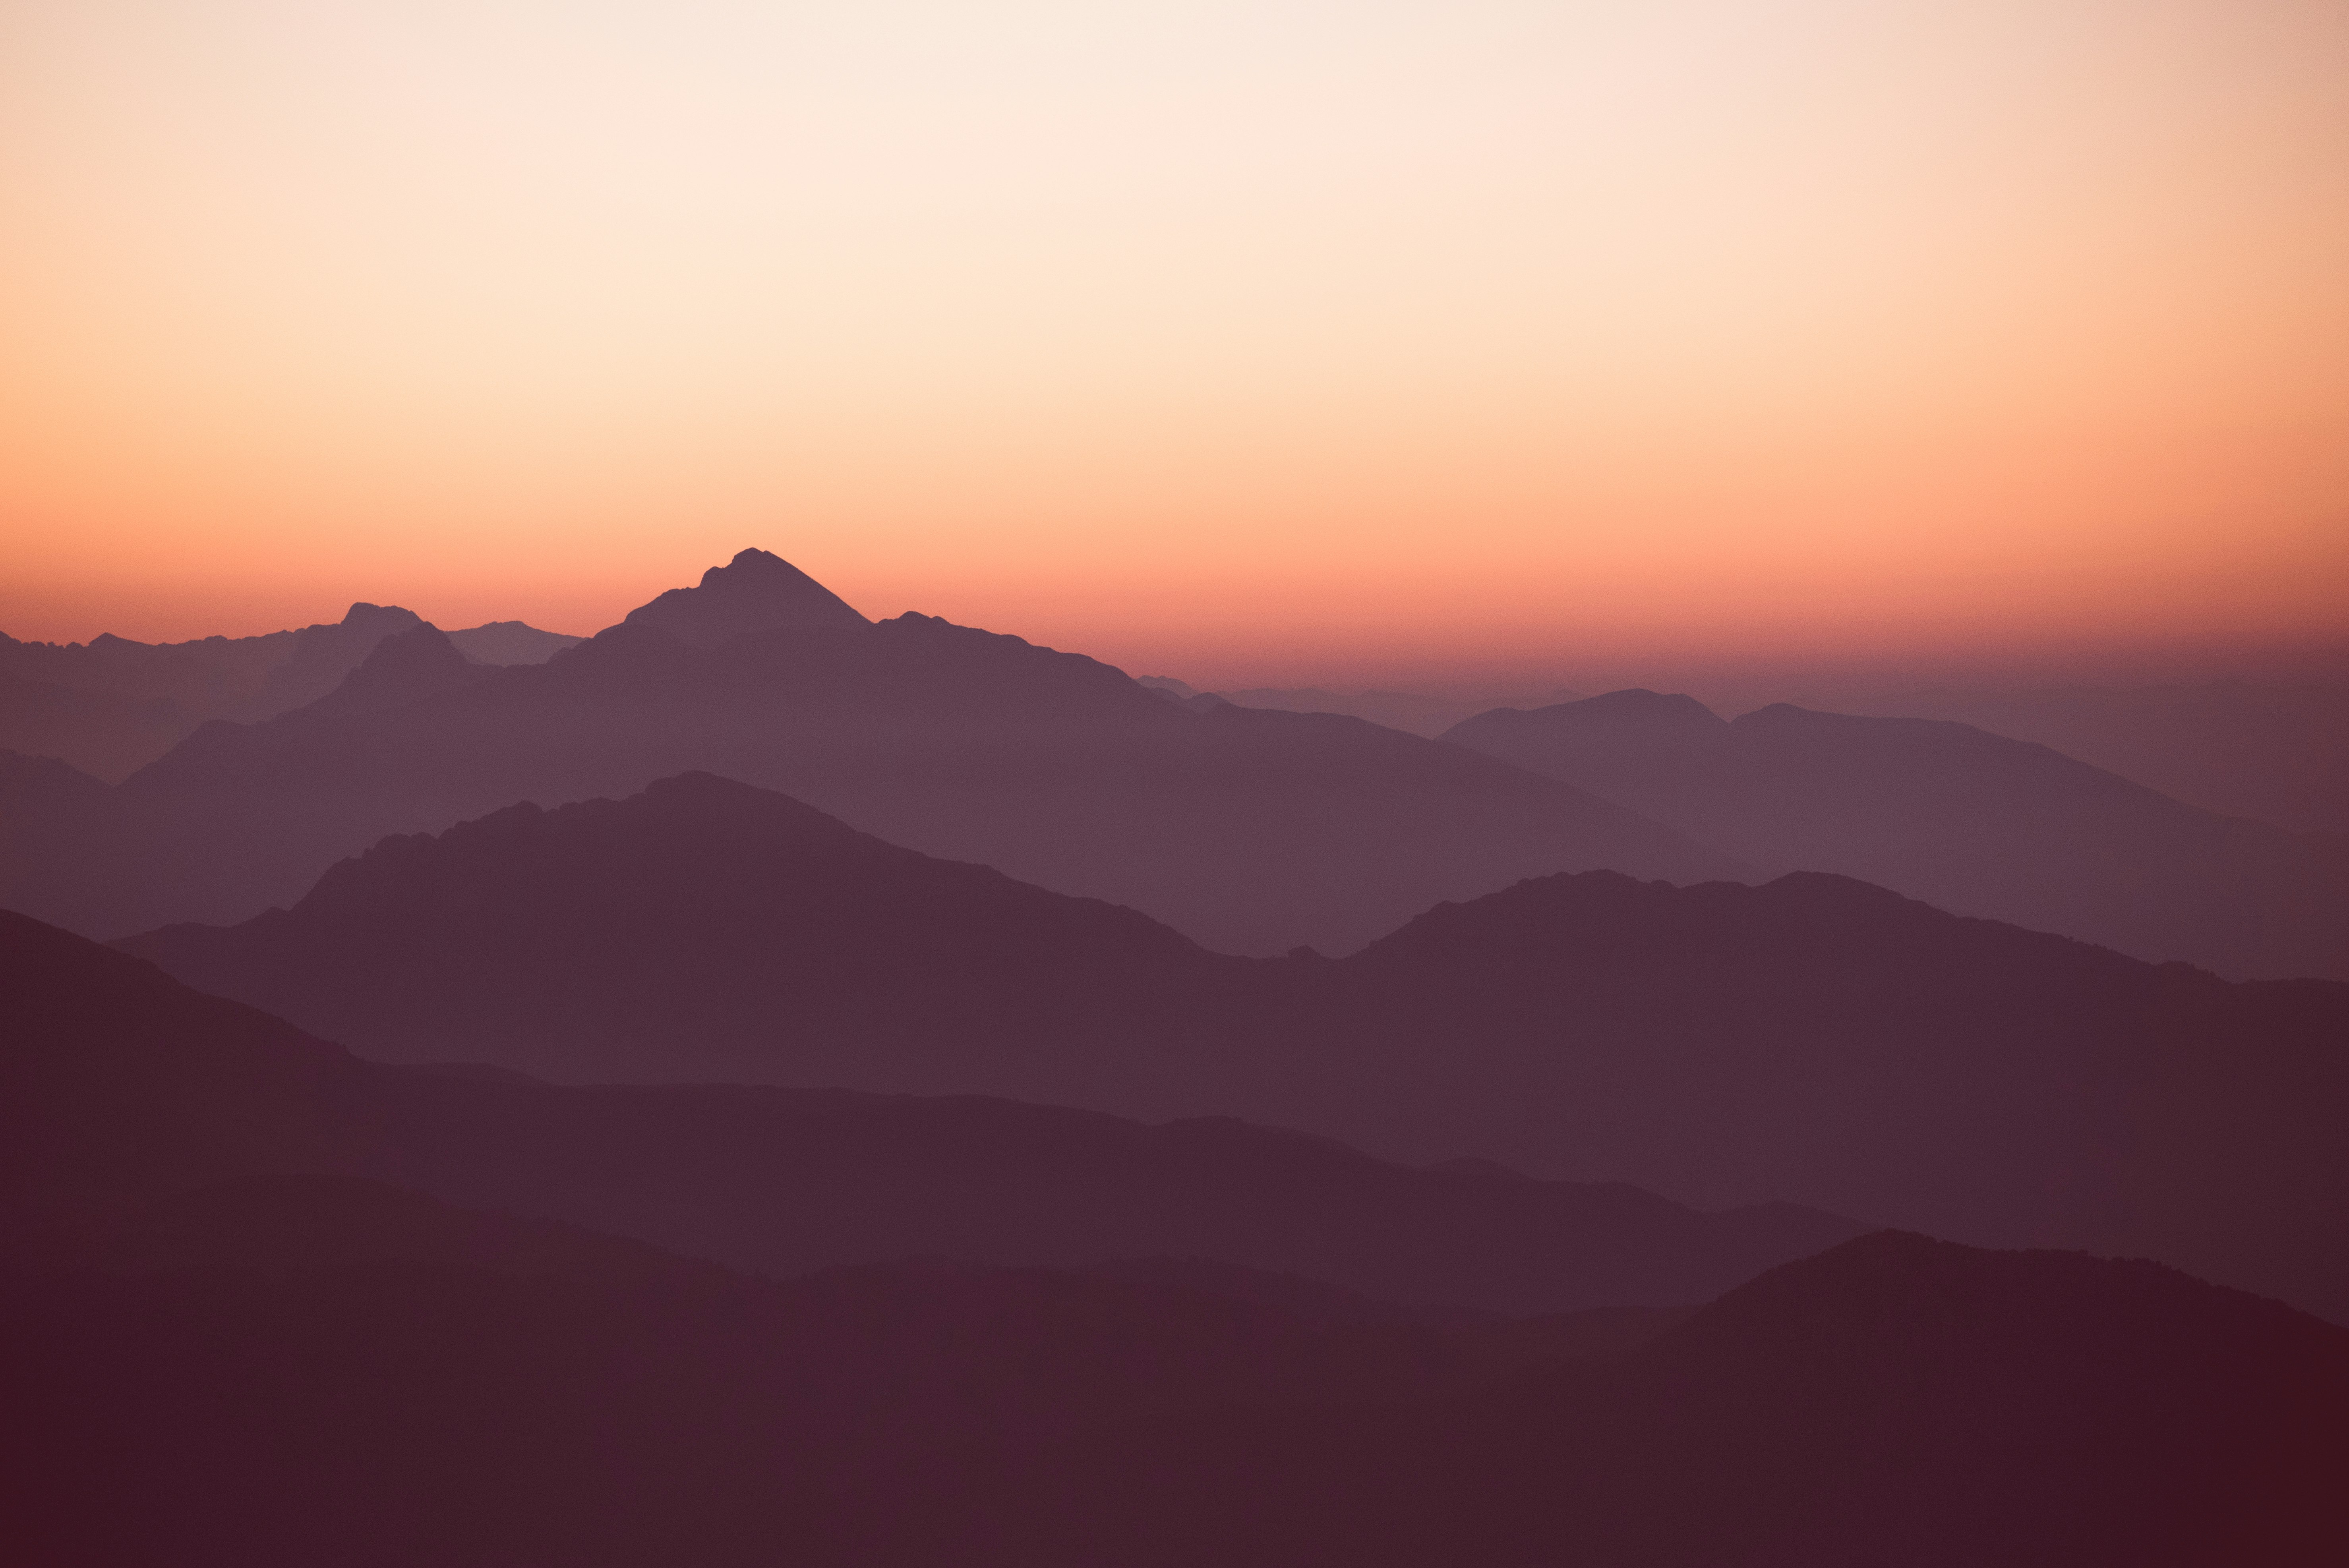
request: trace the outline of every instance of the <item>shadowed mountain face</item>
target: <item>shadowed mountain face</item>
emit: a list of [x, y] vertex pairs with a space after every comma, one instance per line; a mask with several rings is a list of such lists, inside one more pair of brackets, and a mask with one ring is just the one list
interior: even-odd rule
[[1630, 691], [1534, 711], [1495, 710], [1454, 727], [1444, 738], [1577, 785], [1725, 849], [1766, 871], [1816, 870], [1858, 877], [1950, 909], [2076, 936], [2155, 961], [2182, 959], [2239, 978], [2349, 977], [2349, 876], [2311, 840], [2272, 827], [2206, 812], [2045, 748], [1956, 724], [1921, 719], [1859, 718], [1776, 705], [1725, 723], [1691, 698]]
[[866, 618], [812, 579], [771, 552], [750, 548], [738, 553], [727, 566], [708, 569], [697, 588], [670, 590], [628, 614], [625, 624], [662, 630], [696, 647], [710, 648], [743, 634], [788, 628], [862, 626]]
[[1103, 1115], [985, 1099], [923, 1099], [724, 1085], [568, 1088], [482, 1068], [398, 1068], [361, 1062], [252, 1008], [189, 991], [148, 965], [18, 916], [0, 916], [0, 978], [16, 1011], [0, 1065], [0, 1203], [21, 1212], [75, 1212], [257, 1174], [326, 1173], [388, 1181], [455, 1202], [579, 1223], [773, 1275], [919, 1255], [1070, 1268], [1124, 1257], [1200, 1258], [1327, 1282], [1385, 1301], [1524, 1312], [1700, 1300], [1766, 1265], [1844, 1239], [1857, 1227], [1825, 1214], [1782, 1208], [1702, 1214], [1633, 1190], [1402, 1167], [1319, 1140], [1216, 1119], [1153, 1128]]
[[1677, 888], [1602, 873], [1545, 878], [1424, 914], [1351, 957], [1244, 961], [1208, 954], [1138, 915], [887, 846], [773, 794], [707, 777], [675, 779], [626, 801], [509, 810], [434, 839], [397, 840], [336, 869], [295, 907], [229, 929], [172, 927], [123, 944], [195, 985], [249, 1001], [390, 1060], [480, 1058], [562, 1078], [709, 1079], [1019, 1096], [1155, 1119], [1226, 1112], [1323, 1133], [1415, 1161], [1478, 1154], [1552, 1177], [1629, 1182], [1710, 1208], [1785, 1201], [1988, 1244], [2061, 1244], [2150, 1255], [2349, 1321], [2348, 988], [2320, 983], [2240, 985], [1932, 908], [1836, 876]]
[[526, 799], [547, 804], [636, 791], [655, 779], [698, 769], [781, 789], [892, 841], [1145, 911], [1213, 948], [1249, 953], [1355, 948], [1438, 899], [1474, 896], [1528, 874], [1605, 866], [1677, 881], [1740, 873], [1738, 863], [1577, 789], [1465, 751], [1338, 717], [1178, 708], [1100, 663], [913, 614], [877, 624], [778, 627], [702, 648], [635, 619], [539, 665], [489, 669], [445, 657], [436, 677], [407, 639], [382, 657], [401, 664], [409, 701], [324, 702], [258, 727], [209, 726], [119, 789], [115, 825], [94, 840], [74, 838], [27, 808], [0, 814], [0, 837], [35, 844], [23, 854], [72, 865], [71, 897], [43, 903], [57, 878], [0, 887], [6, 903], [108, 936], [183, 919], [236, 920], [298, 898], [327, 867], [389, 833], [437, 830]]
[[1441, 1563], [1707, 1568], [1718, 1563], [1971, 1567], [2333, 1563], [2349, 1537], [2337, 1477], [2349, 1454], [2349, 1332], [2150, 1264], [2048, 1253], [1986, 1253], [1885, 1233], [1785, 1267], [1739, 1289], [1619, 1361], [1570, 1367], [1499, 1392], [1381, 1410], [1218, 1414], [1143, 1422], [1025, 1451], [979, 1453], [871, 1487], [842, 1536], [846, 1561], [1019, 1565], [1424, 1564]]

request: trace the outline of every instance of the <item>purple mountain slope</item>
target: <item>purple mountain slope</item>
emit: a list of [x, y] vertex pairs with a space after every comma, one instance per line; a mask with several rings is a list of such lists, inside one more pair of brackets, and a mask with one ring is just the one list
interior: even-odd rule
[[327, 693], [382, 641], [419, 623], [407, 609], [361, 603], [351, 605], [342, 622], [245, 638], [212, 637], [177, 644], [148, 645], [105, 634], [82, 645], [24, 643], [0, 634], [0, 748], [56, 757], [113, 781], [164, 753], [202, 722], [216, 717], [253, 722], [310, 703]]
[[697, 647], [714, 647], [742, 634], [776, 630], [864, 625], [867, 619], [813, 579], [769, 552], [746, 548], [726, 566], [709, 568], [697, 587], [669, 590], [627, 614], [625, 624], [660, 629]]
[[[1742, 874], [1740, 863], [1574, 789], [1467, 751], [1333, 716], [1179, 708], [1098, 662], [910, 614], [884, 623], [775, 626], [704, 647], [634, 619], [538, 665], [488, 669], [443, 657], [447, 684], [410, 686], [410, 701], [329, 700], [255, 727], [208, 726], [119, 789], [119, 824], [93, 841], [59, 834], [32, 811], [0, 818], [0, 838], [25, 838], [80, 868], [75, 905], [44, 905], [16, 884], [0, 885], [0, 901], [111, 936], [178, 919], [235, 920], [296, 899], [329, 865], [391, 833], [438, 830], [525, 799], [550, 804], [637, 790], [655, 779], [698, 769], [783, 790], [892, 841], [1145, 911], [1214, 948], [1246, 953], [1354, 948], [1436, 900], [1473, 896], [1530, 874], [1603, 867], [1681, 881]], [[421, 627], [381, 656], [412, 663]], [[378, 672], [362, 666], [353, 686], [377, 684]]]
[[1378, 1409], [1217, 1412], [1133, 1423], [1054, 1444], [949, 1457], [862, 1489], [863, 1506], [835, 1528], [838, 1563], [1049, 1568], [1112, 1562], [1166, 1568], [1321, 1563], [1415, 1568], [1435, 1563], [1706, 1568], [1718, 1563], [1961, 1568], [1990, 1562], [2052, 1568], [2261, 1563], [2320, 1568], [2349, 1544], [2338, 1477], [2349, 1450], [2349, 1332], [2156, 1266], [2044, 1252], [1982, 1252], [1885, 1232], [1772, 1272], [1619, 1359], [1573, 1364], [1493, 1392]]
[[2150, 1256], [2349, 1320], [2349, 1155], [2336, 1134], [2349, 1107], [2349, 987], [2322, 983], [2242, 984], [1938, 910], [1853, 881], [1817, 874], [1679, 888], [1599, 872], [1532, 880], [1471, 903], [1436, 906], [1351, 957], [1243, 960], [1210, 954], [1142, 915], [892, 846], [775, 794], [702, 775], [666, 781], [629, 800], [502, 811], [438, 837], [393, 840], [336, 869], [296, 905], [232, 928], [170, 927], [122, 944], [198, 987], [241, 998], [384, 1059], [481, 1059], [566, 1079], [698, 1080], [1014, 1095], [1155, 1119], [1223, 1112], [1315, 1131], [1421, 1162], [1475, 1154], [1550, 1177], [1628, 1181], [1710, 1208], [1785, 1200], [1985, 1244], [2065, 1244]]
[[2044, 748], [1940, 720], [1853, 717], [1776, 705], [1725, 723], [1690, 697], [1628, 691], [1531, 711], [1499, 709], [1457, 725], [1445, 738], [1577, 785], [1735, 853], [1765, 871], [1816, 870], [1858, 877], [1950, 909], [2079, 937], [2155, 961], [2182, 959], [2238, 978], [2349, 977], [2349, 880], [2308, 837], [2191, 807]]
[[1195, 1257], [1323, 1281], [1384, 1300], [1519, 1312], [1699, 1301], [1764, 1267], [1849, 1236], [1852, 1222], [1782, 1206], [1705, 1214], [1620, 1185], [1534, 1182], [1409, 1168], [1317, 1139], [1220, 1119], [1154, 1126], [1089, 1112], [981, 1099], [920, 1099], [723, 1085], [565, 1088], [487, 1068], [399, 1068], [364, 1062], [252, 1008], [188, 990], [147, 964], [18, 916], [0, 916], [0, 978], [16, 1008], [0, 1065], [0, 1205], [24, 1213], [69, 1213], [261, 1174], [336, 1174], [385, 1181], [460, 1204], [563, 1220], [772, 1275], [925, 1254], [991, 1264], [1075, 1267], [1123, 1257]]

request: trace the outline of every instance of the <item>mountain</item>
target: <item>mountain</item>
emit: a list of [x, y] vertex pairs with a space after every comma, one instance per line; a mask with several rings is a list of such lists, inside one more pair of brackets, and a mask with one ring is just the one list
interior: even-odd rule
[[726, 566], [709, 568], [695, 588], [669, 590], [627, 614], [624, 624], [663, 630], [691, 645], [710, 649], [740, 635], [785, 628], [843, 627], [867, 625], [867, 619], [820, 583], [779, 557], [759, 549], [745, 549]]
[[[976, 1444], [1050, 1441], [1104, 1422], [1206, 1408], [1372, 1401], [1453, 1393], [1661, 1330], [1671, 1318], [1569, 1317], [1445, 1328], [1319, 1316], [1159, 1282], [914, 1263], [771, 1282], [559, 1224], [456, 1208], [379, 1183], [328, 1177], [273, 1177], [217, 1184], [109, 1212], [11, 1250], [0, 1291], [0, 1381], [11, 1415], [0, 1488], [16, 1551], [47, 1563], [700, 1563], [787, 1559], [832, 1491], [919, 1456]], [[139, 1508], [104, 1506], [128, 1490]]]
[[1401, 1166], [1320, 1140], [1216, 1118], [1152, 1126], [1096, 1113], [981, 1099], [924, 1099], [725, 1084], [566, 1088], [487, 1068], [399, 1067], [364, 1062], [252, 1008], [189, 990], [145, 963], [19, 916], [0, 916], [0, 981], [15, 1009], [0, 1062], [0, 1210], [67, 1215], [225, 1181], [275, 1174], [353, 1175], [412, 1189], [447, 1202], [565, 1222], [773, 1276], [921, 1255], [999, 1264], [1077, 1267], [1120, 1258], [1196, 1258], [1319, 1281], [1389, 1302], [1521, 1313], [1700, 1301], [1770, 1264], [1842, 1240], [1857, 1227], [1825, 1214], [1775, 1206], [1704, 1214], [1623, 1186], [1549, 1182]]
[[242, 639], [216, 636], [178, 644], [147, 645], [103, 634], [87, 645], [25, 643], [0, 634], [0, 748], [61, 758], [111, 782], [161, 755], [202, 723], [216, 717], [252, 722], [308, 704], [326, 695], [382, 640], [419, 624], [407, 609], [358, 603], [338, 622]]
[[1754, 1280], [1619, 1359], [1572, 1364], [1498, 1390], [1370, 1410], [1215, 1411], [1130, 1423], [1060, 1442], [943, 1458], [869, 1485], [823, 1561], [862, 1563], [1243, 1565], [1305, 1563], [1685, 1568], [1731, 1563], [1839, 1568], [1968, 1568], [1986, 1563], [2061, 1568], [2333, 1563], [2349, 1545], [2349, 1513], [2337, 1481], [2349, 1455], [2349, 1332], [2155, 1265], [2046, 1252], [1981, 1252], [1891, 1232], [1860, 1239]]
[[488, 622], [480, 626], [448, 632], [449, 640], [468, 658], [479, 664], [500, 665], [542, 664], [557, 653], [584, 640], [580, 637], [541, 630], [516, 620]]
[[35, 813], [11, 813], [0, 833], [79, 854], [84, 869], [71, 905], [47, 905], [16, 885], [0, 885], [0, 901], [109, 937], [181, 920], [235, 921], [298, 898], [326, 868], [391, 833], [434, 831], [523, 799], [549, 804], [634, 792], [657, 778], [699, 769], [782, 790], [877, 836], [938, 856], [993, 865], [1023, 882], [1138, 908], [1214, 949], [1254, 954], [1357, 947], [1436, 900], [1475, 896], [1528, 874], [1605, 866], [1676, 881], [1742, 874], [1742, 864], [1579, 790], [1472, 753], [1342, 717], [1174, 706], [1109, 665], [911, 614], [881, 623], [777, 627], [703, 648], [632, 619], [536, 666], [478, 667], [403, 705], [320, 703], [257, 726], [209, 725], [118, 789], [120, 826], [93, 841], [75, 841]]
[[1250, 688], [1216, 693], [1226, 700], [1243, 707], [1298, 712], [1344, 714], [1402, 731], [1433, 738], [1478, 709], [1475, 706], [1454, 699], [1407, 693], [1374, 690], [1342, 694], [1322, 689]]
[[1444, 738], [1577, 785], [1731, 851], [1765, 871], [1823, 870], [1863, 879], [1952, 910], [2078, 937], [2154, 961], [2185, 960], [2238, 978], [2349, 977], [2349, 881], [2308, 838], [2199, 810], [2044, 748], [1950, 722], [1822, 714], [1780, 704], [1725, 722], [1690, 697], [1630, 691], [1530, 711], [1499, 709], [1457, 725]]
[[[1340, 714], [1433, 739], [1458, 723], [1493, 707], [1493, 699], [1479, 701], [1419, 693], [1378, 690], [1341, 693], [1320, 688], [1247, 688], [1202, 694], [1173, 676], [1138, 676], [1140, 683], [1185, 700], [1203, 696], [1248, 707], [1294, 712]], [[1552, 703], [1575, 700], [1578, 693], [1557, 691], [1544, 699]]]
[[979, 1092], [1195, 1110], [1160, 1103], [1170, 1066], [1119, 1057], [1177, 1048], [1226, 993], [1252, 984], [1253, 965], [1206, 951], [1134, 911], [1036, 889], [983, 866], [937, 860], [873, 838], [787, 797], [701, 773], [658, 781], [627, 800], [512, 807], [438, 835], [393, 838], [335, 867], [297, 903], [233, 928], [178, 925], [119, 944], [200, 989], [252, 1002], [382, 1060], [477, 1059], [570, 1081], [741, 1080], [934, 1093]]
[[[1243, 960], [1209, 954], [1140, 915], [885, 845], [790, 799], [709, 777], [687, 777], [617, 802], [510, 810], [430, 839], [397, 839], [336, 868], [297, 904], [233, 928], [171, 927], [122, 944], [196, 986], [238, 997], [388, 1060], [471, 1057], [561, 1078], [711, 1080], [1019, 1096], [1154, 1119], [1226, 1111], [1424, 1163], [1477, 1155], [1549, 1178], [1629, 1182], [1709, 1210], [1783, 1201], [1986, 1245], [2053, 1244], [2149, 1256], [2349, 1322], [2348, 986], [2315, 982], [2240, 984], [1931, 907], [1863, 883], [1817, 873], [1680, 888], [1600, 872], [1534, 879], [1465, 903], [1437, 905], [1351, 956]], [[1471, 1163], [1456, 1174], [1500, 1184], [1508, 1172]]]
[[2349, 833], [2349, 682], [2336, 680], [2226, 680], [2205, 684], [2133, 686], [2047, 686], [2002, 689], [1926, 688], [1883, 695], [1855, 706], [1857, 712], [1957, 720], [2002, 736], [2038, 743], [2157, 789], [2168, 796], [2227, 815], [2256, 819], [2292, 830]]

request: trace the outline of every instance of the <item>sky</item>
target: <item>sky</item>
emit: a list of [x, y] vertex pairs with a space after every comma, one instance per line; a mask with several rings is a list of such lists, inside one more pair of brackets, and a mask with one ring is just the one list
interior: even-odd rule
[[403, 603], [448, 626], [506, 617], [585, 633], [750, 544], [775, 550], [876, 616], [914, 608], [1207, 684], [1386, 683], [1717, 663], [2147, 669], [2349, 646], [2349, 6], [2337, 0], [1750, 0], [719, 4], [0, 0], [0, 629], [25, 639], [233, 635], [336, 617], [352, 599]]

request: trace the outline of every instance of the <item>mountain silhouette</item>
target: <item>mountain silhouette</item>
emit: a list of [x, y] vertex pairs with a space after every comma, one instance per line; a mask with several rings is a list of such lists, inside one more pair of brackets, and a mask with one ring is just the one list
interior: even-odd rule
[[497, 665], [538, 664], [585, 639], [577, 636], [544, 631], [517, 620], [489, 622], [479, 626], [449, 632], [448, 636], [462, 654], [476, 663]]
[[2303, 836], [2197, 809], [2042, 747], [1945, 721], [1821, 714], [1781, 704], [1725, 722], [1690, 697], [1629, 691], [1530, 711], [1498, 709], [1457, 725], [1445, 738], [1577, 785], [1735, 853], [1763, 871], [1815, 870], [1851, 875], [1953, 910], [2078, 937], [2154, 961], [2182, 959], [2237, 978], [2349, 977], [2349, 877]]
[[1851, 1222], [1781, 1205], [1702, 1213], [1619, 1184], [1564, 1183], [1412, 1169], [1319, 1139], [1216, 1118], [1151, 1126], [1097, 1113], [978, 1098], [930, 1099], [725, 1085], [563, 1087], [491, 1068], [365, 1063], [255, 1009], [189, 990], [146, 963], [18, 916], [0, 916], [0, 975], [16, 1009], [0, 1068], [0, 1206], [48, 1215], [151, 1199], [212, 1182], [274, 1174], [355, 1175], [413, 1189], [452, 1203], [563, 1221], [771, 1275], [922, 1255], [1002, 1264], [1078, 1267], [1120, 1258], [1196, 1258], [1315, 1280], [1393, 1303], [1526, 1313], [1700, 1301], [1765, 1266], [1848, 1237]]
[[986, 867], [937, 860], [873, 838], [787, 797], [702, 773], [656, 781], [628, 800], [513, 807], [432, 837], [393, 838], [332, 869], [301, 902], [234, 928], [178, 925], [120, 944], [200, 989], [246, 1000], [383, 1060], [482, 1060], [570, 1081], [762, 1081], [930, 1093], [979, 1092], [1195, 1111], [1203, 1106], [1152, 1103], [1169, 1069], [1119, 1055], [1174, 1049], [1255, 972], [1246, 961], [1213, 954], [1133, 910], [1045, 892]]
[[[2349, 1322], [2349, 1157], [2336, 1133], [2349, 1104], [2349, 986], [2315, 982], [2242, 984], [1940, 910], [1848, 879], [1818, 874], [1681, 888], [1599, 872], [1535, 879], [1466, 903], [1436, 906], [1351, 956], [1242, 960], [1207, 953], [1141, 915], [886, 845], [783, 797], [705, 776], [667, 780], [628, 800], [504, 811], [433, 838], [397, 839], [336, 868], [297, 904], [233, 928], [171, 927], [121, 944], [197, 987], [240, 998], [387, 1060], [474, 1058], [559, 1078], [721, 1081], [1015, 1096], [1156, 1119], [1227, 1111], [1422, 1162], [1475, 1155], [1553, 1178], [1631, 1183], [1708, 1209], [1785, 1201], [1987, 1245], [2056, 1244], [2150, 1256]], [[1499, 1185], [1510, 1172], [1470, 1162], [1459, 1173]]]
[[779, 557], [760, 549], [740, 551], [727, 566], [709, 568], [695, 588], [669, 590], [629, 613], [623, 624], [660, 629], [696, 647], [711, 648], [742, 634], [787, 628], [862, 626], [867, 619], [820, 583]]
[[[1603, 867], [1681, 881], [1742, 874], [1741, 863], [1572, 788], [1476, 754], [1339, 717], [1176, 707], [1099, 662], [912, 614], [877, 624], [777, 627], [703, 648], [632, 619], [538, 665], [472, 669], [467, 681], [398, 707], [321, 703], [256, 726], [209, 726], [119, 787], [120, 826], [95, 841], [70, 844], [84, 869], [70, 908], [0, 885], [0, 902], [109, 937], [181, 920], [236, 921], [298, 898], [327, 867], [392, 833], [437, 830], [524, 799], [547, 804], [632, 793], [657, 778], [699, 769], [782, 790], [891, 841], [1144, 912], [1226, 953], [1346, 952], [1440, 899], [1475, 896], [1529, 874]], [[32, 812], [11, 812], [0, 835], [63, 844], [64, 831]]]
[[148, 645], [104, 634], [87, 644], [24, 643], [0, 634], [0, 748], [58, 758], [111, 782], [152, 760], [207, 719], [260, 720], [316, 700], [330, 691], [384, 639], [419, 624], [418, 616], [405, 609], [357, 602], [340, 622], [244, 638], [216, 636], [176, 644]]
[[1052, 1567], [1061, 1564], [1590, 1564], [1597, 1568], [1692, 1568], [1725, 1563], [1961, 1568], [1990, 1562], [2049, 1567], [2330, 1563], [2349, 1540], [2337, 1480], [2349, 1447], [2349, 1332], [2152, 1264], [2047, 1252], [1982, 1252], [1886, 1232], [1771, 1272], [1623, 1357], [1534, 1375], [1506, 1389], [1374, 1410], [1215, 1412], [1131, 1423], [1057, 1443], [950, 1457], [866, 1490], [829, 1562]]
[[2042, 686], [2003, 689], [1927, 688], [1880, 696], [1855, 707], [1857, 712], [1956, 720], [2002, 736], [2035, 742], [2152, 787], [2168, 796], [2229, 816], [2251, 818], [2293, 830], [2349, 833], [2349, 682], [2338, 679], [2229, 679], [2204, 684], [2127, 686]]
[[[40, 1560], [120, 1563], [734, 1562], [812, 1545], [809, 1515], [834, 1490], [941, 1449], [1058, 1439], [1102, 1423], [1202, 1408], [1381, 1401], [1456, 1392], [1661, 1330], [1672, 1317], [1614, 1314], [1445, 1328], [1312, 1315], [1157, 1281], [907, 1263], [772, 1282], [563, 1225], [460, 1208], [365, 1180], [303, 1175], [229, 1181], [113, 1210], [42, 1233], [0, 1269], [0, 1372], [15, 1440], [1, 1487], [15, 1549]], [[127, 1488], [140, 1508], [103, 1506]]]

